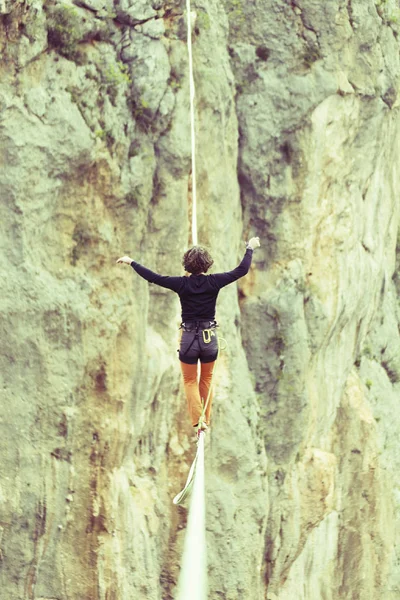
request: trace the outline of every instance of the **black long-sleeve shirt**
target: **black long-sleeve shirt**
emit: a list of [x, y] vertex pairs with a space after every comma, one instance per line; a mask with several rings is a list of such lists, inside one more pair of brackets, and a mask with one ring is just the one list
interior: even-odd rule
[[182, 321], [199, 320], [215, 320], [215, 310], [217, 297], [220, 289], [242, 277], [248, 273], [252, 260], [253, 250], [248, 247], [240, 264], [233, 270], [228, 272], [208, 275], [203, 274], [177, 277], [165, 276], [155, 273], [136, 262], [132, 261], [131, 265], [138, 274], [149, 282], [174, 291], [179, 295], [182, 311]]

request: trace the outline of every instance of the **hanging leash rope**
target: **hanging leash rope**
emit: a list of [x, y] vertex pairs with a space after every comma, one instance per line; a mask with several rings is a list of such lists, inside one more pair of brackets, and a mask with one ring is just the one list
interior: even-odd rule
[[[214, 383], [216, 372], [219, 361], [221, 351], [226, 349], [227, 343], [225, 339], [219, 336], [218, 337], [218, 353], [217, 357], [213, 371], [211, 383], [208, 392], [206, 400], [202, 399], [203, 403], [203, 407], [202, 412], [199, 419], [197, 431], [201, 431], [202, 425], [204, 424], [206, 411], [211, 397], [212, 390]], [[220, 342], [224, 342], [223, 346], [220, 345]]]
[[190, 99], [191, 141], [192, 165], [192, 241], [193, 245], [198, 245], [197, 222], [197, 199], [196, 176], [196, 145], [195, 122], [195, 109], [194, 105], [195, 95], [195, 88], [193, 72], [192, 38], [191, 13], [191, 7], [190, 0], [187, 0], [186, 4], [187, 18], [187, 40], [189, 63], [189, 77]]

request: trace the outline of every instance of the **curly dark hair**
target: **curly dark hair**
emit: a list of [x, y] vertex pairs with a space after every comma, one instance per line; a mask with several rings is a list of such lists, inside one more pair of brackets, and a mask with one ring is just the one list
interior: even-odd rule
[[201, 246], [194, 246], [185, 253], [183, 257], [182, 264], [186, 271], [195, 275], [202, 273], [206, 273], [213, 263], [214, 262], [212, 258], [207, 249]]

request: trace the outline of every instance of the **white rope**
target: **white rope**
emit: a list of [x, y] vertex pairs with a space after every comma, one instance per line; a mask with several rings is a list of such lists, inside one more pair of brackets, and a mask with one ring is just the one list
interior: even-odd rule
[[199, 440], [198, 454], [187, 525], [181, 568], [178, 585], [178, 591], [177, 600], [207, 600], [207, 574], [205, 520], [204, 461], [204, 440], [205, 434], [201, 432]]
[[197, 228], [197, 206], [196, 183], [196, 147], [195, 124], [195, 110], [194, 106], [195, 94], [195, 89], [193, 71], [192, 40], [191, 13], [191, 7], [190, 0], [186, 0], [187, 20], [187, 41], [189, 61], [189, 76], [190, 100], [191, 139], [192, 167], [192, 241], [193, 245], [197, 245], [198, 241]]
[[[205, 487], [204, 466], [204, 439], [205, 435], [202, 431], [199, 437], [193, 485], [191, 496], [181, 567], [178, 584], [177, 600], [207, 600], [207, 574], [206, 541]], [[197, 225], [196, 169], [196, 162], [195, 111], [194, 107], [195, 91], [193, 72], [191, 16], [190, 0], [186, 0], [187, 9], [189, 69], [190, 101], [191, 136], [192, 166], [192, 244], [196, 246], [198, 242]]]

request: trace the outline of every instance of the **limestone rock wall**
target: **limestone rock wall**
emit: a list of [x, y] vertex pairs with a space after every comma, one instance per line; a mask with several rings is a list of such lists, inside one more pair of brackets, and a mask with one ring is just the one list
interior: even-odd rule
[[[295, 0], [195, 0], [193, 43], [197, 97], [199, 237], [213, 252], [217, 272], [236, 266], [246, 237], [258, 233], [262, 241], [249, 276], [220, 294], [218, 316], [228, 345], [219, 363], [212, 431], [207, 440], [207, 523], [210, 600], [337, 600], [395, 600], [400, 595], [399, 544], [399, 426], [397, 415], [400, 388], [399, 297], [399, 8], [396, 0]], [[1, 260], [0, 586], [6, 599], [166, 600], [174, 598], [187, 512], [170, 501], [184, 481], [194, 450], [176, 358], [179, 305], [172, 293], [148, 285], [129, 269], [115, 266], [116, 257], [126, 253], [159, 272], [180, 273], [180, 257], [190, 242], [190, 148], [185, 3], [181, 0], [6, 0], [0, 3], [0, 196]]]

